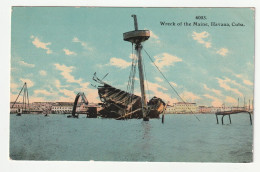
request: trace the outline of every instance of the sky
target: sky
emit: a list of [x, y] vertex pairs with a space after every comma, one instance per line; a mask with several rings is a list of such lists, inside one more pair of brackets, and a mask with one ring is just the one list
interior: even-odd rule
[[[223, 103], [228, 106], [237, 106], [239, 97], [241, 106], [245, 98], [246, 102], [253, 100], [254, 82], [254, 9], [248, 8], [108, 8], [86, 7], [12, 7], [11, 41], [11, 76], [10, 95], [11, 101], [15, 100], [24, 82], [27, 82], [31, 102], [42, 101], [66, 101], [73, 102], [78, 92], [84, 92], [89, 102], [100, 102], [95, 85], [99, 85], [92, 78], [95, 71], [100, 79], [108, 73], [104, 81], [115, 87], [126, 90], [132, 58], [132, 47], [130, 43], [123, 40], [123, 33], [134, 29], [132, 14], [137, 15], [139, 29], [147, 29], [151, 31], [151, 37], [143, 45], [144, 49], [150, 54], [158, 68], [162, 71], [171, 84], [183, 99], [188, 102], [194, 102], [199, 105], [214, 106], [221, 106]], [[176, 94], [151, 62], [146, 54], [142, 52], [143, 61], [145, 65], [147, 99], [157, 96], [170, 104], [181, 100]], [[162, 26], [161, 22], [177, 23], [184, 22], [194, 22], [241, 23], [245, 26], [182, 26]], [[138, 71], [136, 77], [135, 94], [140, 95]], [[206, 16], [206, 20], [195, 20], [196, 16]]]

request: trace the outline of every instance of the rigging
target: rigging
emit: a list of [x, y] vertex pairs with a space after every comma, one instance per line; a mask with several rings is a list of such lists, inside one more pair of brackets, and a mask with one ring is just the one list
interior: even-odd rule
[[[170, 86], [175, 93], [181, 100], [185, 105], [187, 105], [186, 102], [179, 94], [175, 88], [173, 87], [169, 81], [162, 72], [159, 68], [155, 63], [151, 57], [145, 49], [143, 47], [143, 49], [151, 61], [163, 77], [165, 80]], [[187, 106], [187, 107], [194, 115], [199, 122], [200, 120], [199, 119], [189, 107]]]

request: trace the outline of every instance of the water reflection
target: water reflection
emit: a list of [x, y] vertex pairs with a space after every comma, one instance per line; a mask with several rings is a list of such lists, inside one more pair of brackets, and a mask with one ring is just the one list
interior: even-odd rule
[[143, 121], [141, 122], [142, 128], [141, 126], [142, 130], [143, 133], [142, 136], [143, 141], [140, 143], [143, 144], [142, 147], [143, 150], [149, 150], [150, 145], [151, 133], [150, 134], [151, 130], [150, 132], [151, 128], [151, 125], [149, 121]]
[[142, 136], [141, 146], [142, 154], [142, 158], [140, 158], [146, 161], [154, 161], [155, 159], [154, 154], [153, 156], [152, 146], [153, 148], [152, 133], [152, 127], [151, 122], [147, 121], [142, 121], [141, 124], [142, 127], [141, 128], [143, 133]]
[[142, 124], [143, 134], [143, 139], [148, 140], [150, 140], [150, 135], [151, 125], [149, 121], [142, 121], [141, 124]]

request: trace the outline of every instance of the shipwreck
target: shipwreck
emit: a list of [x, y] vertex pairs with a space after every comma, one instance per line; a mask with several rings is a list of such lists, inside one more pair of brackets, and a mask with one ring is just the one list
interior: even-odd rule
[[[137, 58], [133, 58], [128, 84], [128, 91], [124, 91], [116, 88], [104, 82], [94, 75], [93, 80], [97, 82], [102, 85], [97, 87], [99, 96], [102, 103], [102, 109], [97, 114], [104, 118], [114, 118], [120, 120], [120, 119], [143, 118], [144, 121], [148, 121], [150, 117], [151, 118], [159, 118], [159, 115], [163, 112], [166, 107], [165, 103], [161, 98], [154, 97], [147, 103], [144, 82], [144, 75], [143, 68], [142, 57], [141, 53], [142, 47], [141, 43], [149, 39], [150, 35], [150, 30], [138, 30], [138, 26], [136, 14], [131, 16], [134, 18], [134, 26], [135, 30], [124, 33], [123, 36], [124, 41], [128, 41], [128, 42], [132, 43], [132, 47], [135, 46], [135, 52]], [[133, 94], [134, 88], [134, 82], [135, 78], [136, 66], [138, 66], [140, 84], [141, 96], [136, 96], [138, 95]]]
[[[97, 77], [95, 72], [93, 80], [99, 84], [96, 88], [98, 89], [98, 93], [101, 101], [101, 108], [98, 112], [95, 108], [89, 108], [86, 113], [88, 118], [94, 118], [98, 117], [105, 118], [113, 118], [118, 120], [131, 119], [131, 118], [142, 119], [145, 121], [149, 121], [149, 118], [159, 118], [160, 114], [163, 113], [166, 107], [166, 103], [162, 99], [155, 96], [148, 101], [147, 101], [144, 82], [145, 81], [144, 76], [143, 65], [141, 51], [143, 47], [141, 43], [149, 39], [150, 35], [150, 30], [138, 30], [138, 25], [136, 15], [131, 15], [134, 19], [134, 26], [135, 30], [123, 33], [123, 40], [132, 43], [132, 56], [133, 54], [133, 47], [135, 47], [135, 55], [132, 59], [131, 69], [128, 82], [127, 91], [122, 90], [112, 86]], [[141, 94], [140, 96], [134, 94], [134, 86], [135, 80], [136, 68], [138, 68]], [[79, 93], [75, 99], [72, 115], [67, 117], [72, 117], [77, 118], [76, 112], [76, 108], [79, 97], [81, 96], [87, 106], [88, 102], [85, 97], [84, 93]]]
[[118, 120], [135, 118], [140, 119], [144, 117], [144, 113], [146, 114], [146, 118], [159, 118], [159, 115], [163, 112], [166, 105], [162, 99], [155, 97], [154, 97], [146, 104], [148, 105], [144, 107], [142, 102], [142, 98], [141, 97], [122, 90], [114, 87], [104, 82], [98, 78], [94, 75], [93, 79], [101, 85], [97, 87], [99, 96], [102, 103], [102, 108], [98, 113], [97, 115], [103, 118], [114, 118]]

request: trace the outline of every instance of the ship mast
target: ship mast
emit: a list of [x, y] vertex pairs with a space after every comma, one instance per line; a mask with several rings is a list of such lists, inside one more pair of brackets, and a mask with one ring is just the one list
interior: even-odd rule
[[133, 31], [127, 32], [123, 34], [124, 40], [127, 41], [128, 41], [135, 45], [136, 54], [138, 58], [139, 80], [140, 79], [141, 98], [142, 106], [143, 120], [145, 121], [149, 121], [149, 117], [147, 115], [147, 103], [145, 91], [144, 82], [143, 66], [142, 61], [142, 57], [141, 53], [142, 47], [141, 42], [143, 42], [149, 39], [150, 35], [150, 31], [148, 30], [138, 30], [138, 25], [136, 15], [132, 15], [132, 16], [134, 19], [134, 24], [135, 30]]

